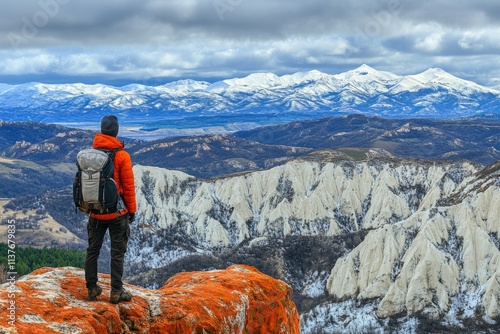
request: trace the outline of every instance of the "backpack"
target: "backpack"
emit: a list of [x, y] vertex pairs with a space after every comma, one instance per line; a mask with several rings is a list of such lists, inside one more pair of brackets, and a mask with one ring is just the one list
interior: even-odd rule
[[100, 214], [117, 212], [119, 203], [123, 204], [118, 193], [118, 188], [116, 182], [113, 178], [114, 172], [114, 157], [117, 150], [93, 149], [83, 149], [77, 155], [77, 162], [76, 164], [78, 168], [73, 185], [73, 198], [75, 206], [83, 212], [88, 213]]

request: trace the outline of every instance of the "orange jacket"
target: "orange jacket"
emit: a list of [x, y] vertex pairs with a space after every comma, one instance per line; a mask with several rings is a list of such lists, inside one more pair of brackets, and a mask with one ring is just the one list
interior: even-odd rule
[[134, 180], [134, 176], [132, 168], [132, 162], [129, 153], [124, 150], [124, 144], [115, 137], [98, 133], [94, 136], [93, 147], [96, 149], [103, 149], [112, 150], [119, 149], [116, 153], [114, 159], [114, 175], [113, 177], [117, 184], [119, 194], [122, 194], [126, 206], [125, 210], [116, 213], [102, 214], [91, 214], [92, 217], [101, 220], [111, 220], [127, 213], [136, 213], [136, 201]]

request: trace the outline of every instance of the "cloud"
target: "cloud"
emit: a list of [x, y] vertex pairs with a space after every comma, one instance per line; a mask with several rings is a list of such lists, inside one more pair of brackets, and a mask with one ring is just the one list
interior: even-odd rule
[[440, 26], [434, 25], [430, 32], [421, 37], [417, 38], [415, 42], [415, 48], [422, 51], [427, 52], [434, 52], [438, 51], [442, 47], [442, 43], [445, 36], [444, 32], [440, 30]]
[[500, 54], [500, 28], [498, 27], [488, 29], [480, 29], [472, 31], [464, 31], [458, 41], [458, 45], [464, 50], [477, 53], [495, 53]]
[[478, 77], [482, 83], [497, 82], [497, 71], [491, 67], [499, 60], [499, 35], [500, 3], [492, 0], [469, 1], [465, 0], [418, 1], [410, 0], [355, 0], [349, 1], [311, 0], [307, 1], [265, 0], [147, 0], [143, 1], [121, 0], [33, 0], [20, 2], [6, 1], [0, 2], [0, 76], [31, 75], [51, 75], [89, 77], [119, 77], [132, 81], [154, 76], [176, 78], [189, 76], [209, 79], [267, 71], [281, 74], [313, 69], [336, 73], [366, 63], [377, 68], [395, 71], [435, 67], [456, 68], [455, 64], [464, 64], [466, 68], [476, 63], [467, 59], [484, 57], [492, 61], [489, 74], [481, 75], [473, 69], [460, 71], [473, 78]]
[[67, 0], [37, 0], [39, 1], [0, 2], [1, 24], [0, 46], [8, 47], [10, 43], [6, 38], [6, 31], [22, 36], [28, 26], [33, 25], [38, 31], [27, 46], [31, 47], [40, 45], [55, 46], [71, 44], [95, 45], [161, 43], [170, 43], [189, 38], [222, 38], [234, 40], [264, 40], [283, 39], [292, 36], [313, 37], [318, 35], [335, 34], [344, 36], [362, 33], [390, 36], [397, 32], [401, 22], [423, 23], [434, 22], [444, 26], [462, 24], [483, 22], [494, 3], [483, 1], [472, 5], [465, 1], [440, 1], [438, 5], [429, 0], [418, 2], [410, 0], [378, 0], [369, 2], [360, 0], [342, 2], [323, 0], [298, 1], [236, 0], [173, 0], [169, 1], [151, 0], [144, 1], [90, 0], [85, 1]]

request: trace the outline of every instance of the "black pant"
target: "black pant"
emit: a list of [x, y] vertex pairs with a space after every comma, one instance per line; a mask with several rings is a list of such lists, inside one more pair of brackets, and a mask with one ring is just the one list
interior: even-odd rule
[[114, 220], [100, 220], [89, 218], [87, 229], [88, 231], [88, 245], [85, 263], [85, 278], [87, 288], [91, 288], [97, 284], [98, 278], [98, 259], [102, 244], [107, 230], [109, 229], [109, 233], [111, 242], [111, 285], [112, 291], [121, 291], [123, 285], [122, 280], [124, 264], [124, 257], [126, 252], [128, 240], [130, 235], [130, 229], [128, 219], [128, 215], [126, 214]]

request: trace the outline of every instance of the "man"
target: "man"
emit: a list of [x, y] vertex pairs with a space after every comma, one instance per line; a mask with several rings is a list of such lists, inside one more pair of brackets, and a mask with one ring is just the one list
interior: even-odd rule
[[122, 301], [131, 301], [132, 295], [124, 290], [122, 280], [124, 264], [124, 258], [130, 233], [129, 224], [134, 221], [136, 209], [136, 202], [134, 180], [130, 155], [124, 149], [124, 144], [117, 139], [119, 128], [117, 116], [111, 115], [101, 118], [101, 133], [96, 133], [92, 146], [96, 149], [116, 150], [114, 158], [114, 172], [113, 179], [117, 182], [118, 193], [122, 197], [125, 207], [114, 213], [98, 214], [90, 214], [87, 228], [88, 232], [88, 245], [85, 263], [85, 276], [89, 302], [95, 300], [102, 292], [102, 288], [98, 285], [97, 266], [100, 251], [106, 231], [109, 230], [111, 242], [111, 287], [110, 302], [116, 304]]

